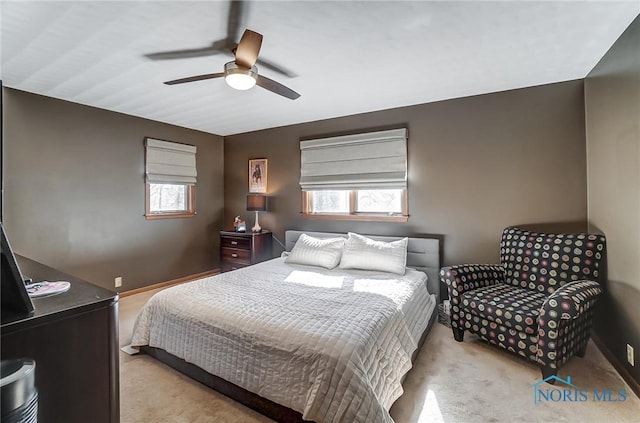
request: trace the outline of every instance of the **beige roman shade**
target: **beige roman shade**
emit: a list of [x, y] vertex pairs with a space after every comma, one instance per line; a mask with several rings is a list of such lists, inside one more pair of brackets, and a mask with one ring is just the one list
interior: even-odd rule
[[407, 129], [398, 129], [335, 137], [300, 141], [301, 155], [301, 169], [300, 184], [303, 191], [339, 189], [344, 190], [367, 189], [403, 189], [407, 187]]
[[182, 184], [195, 185], [197, 175], [196, 168], [196, 148], [195, 146], [148, 138], [145, 139], [146, 153], [146, 183]]

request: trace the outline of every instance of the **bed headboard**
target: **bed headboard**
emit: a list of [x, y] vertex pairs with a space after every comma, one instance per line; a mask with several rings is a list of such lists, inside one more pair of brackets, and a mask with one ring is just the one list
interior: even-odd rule
[[[428, 277], [427, 283], [429, 292], [435, 295], [440, 303], [440, 282], [439, 278], [440, 262], [440, 240], [436, 238], [430, 238], [408, 237], [407, 267], [413, 268], [422, 271], [426, 273]], [[314, 232], [291, 230], [286, 230], [285, 235], [286, 252], [291, 250], [302, 233], [305, 233], [310, 236], [318, 238], [347, 237], [347, 234], [340, 233], [318, 232]], [[372, 239], [387, 242], [404, 238], [402, 237], [397, 237], [370, 235], [362, 234]]]

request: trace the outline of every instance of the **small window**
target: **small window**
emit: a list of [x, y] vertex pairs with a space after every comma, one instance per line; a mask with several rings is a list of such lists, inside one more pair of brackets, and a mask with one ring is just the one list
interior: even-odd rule
[[389, 221], [406, 222], [408, 217], [407, 212], [406, 189], [383, 189], [379, 190], [368, 189], [364, 190], [325, 190], [303, 191], [303, 216], [315, 218], [324, 218], [348, 220]]
[[195, 215], [195, 197], [195, 187], [192, 185], [168, 184], [158, 183], [146, 183], [146, 211], [145, 215], [147, 219], [162, 218], [190, 217]]
[[145, 215], [147, 219], [190, 217], [195, 216], [195, 185], [197, 181], [196, 154], [197, 150], [195, 146], [154, 139], [146, 137], [145, 142], [145, 158], [146, 162], [145, 175], [146, 183], [145, 194]]

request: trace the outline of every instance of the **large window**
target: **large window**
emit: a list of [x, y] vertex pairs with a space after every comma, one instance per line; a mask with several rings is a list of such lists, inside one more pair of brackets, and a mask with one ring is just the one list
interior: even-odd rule
[[188, 145], [147, 138], [145, 142], [146, 146], [146, 184], [145, 215], [147, 219], [191, 217], [195, 215], [195, 206], [196, 160], [195, 155], [197, 147]]
[[380, 190], [327, 190], [303, 191], [303, 214], [308, 217], [319, 218], [356, 220], [380, 220], [407, 221], [407, 210], [406, 189], [382, 189]]
[[386, 131], [303, 141], [300, 143], [301, 153], [301, 176], [300, 181], [303, 198], [303, 214], [308, 217], [333, 219], [406, 221], [408, 217], [407, 195], [406, 140], [406, 129]]

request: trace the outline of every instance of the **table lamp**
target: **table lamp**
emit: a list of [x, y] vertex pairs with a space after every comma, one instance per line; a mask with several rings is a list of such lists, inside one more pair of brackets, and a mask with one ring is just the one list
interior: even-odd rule
[[255, 224], [252, 228], [252, 232], [261, 232], [262, 230], [259, 224], [258, 219], [258, 211], [267, 211], [267, 197], [263, 195], [247, 195], [247, 211], [255, 211]]

